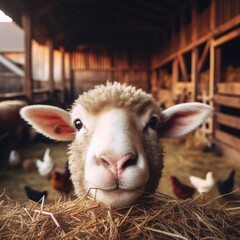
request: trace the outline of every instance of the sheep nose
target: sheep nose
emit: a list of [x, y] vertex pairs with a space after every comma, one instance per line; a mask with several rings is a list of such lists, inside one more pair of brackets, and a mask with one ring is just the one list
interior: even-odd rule
[[137, 161], [137, 154], [132, 153], [128, 153], [120, 157], [114, 157], [103, 154], [98, 157], [98, 162], [108, 168], [116, 177], [128, 167], [131, 166], [136, 165]]

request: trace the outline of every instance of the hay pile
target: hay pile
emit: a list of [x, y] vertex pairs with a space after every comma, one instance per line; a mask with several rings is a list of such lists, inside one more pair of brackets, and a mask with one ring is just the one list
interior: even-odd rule
[[176, 239], [240, 239], [240, 207], [232, 209], [226, 209], [213, 204], [215, 200], [208, 202], [201, 196], [195, 199], [181, 200], [176, 200], [165, 195], [159, 194], [143, 197], [135, 205], [124, 209], [114, 210], [94, 200], [90, 199], [86, 196], [80, 199], [65, 202], [61, 201], [54, 204], [45, 205], [41, 205], [31, 202], [21, 204], [9, 199], [4, 193], [0, 197], [0, 239], [105, 239], [159, 239], [163, 240]]

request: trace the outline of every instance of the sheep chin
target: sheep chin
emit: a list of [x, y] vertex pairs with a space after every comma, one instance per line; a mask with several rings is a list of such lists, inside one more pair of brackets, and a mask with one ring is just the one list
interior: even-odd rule
[[111, 207], [115, 209], [117, 208], [121, 208], [129, 206], [135, 202], [143, 193], [144, 188], [136, 190], [115, 189], [111, 190], [95, 189], [93, 188], [89, 191], [89, 195], [97, 200], [102, 202]]

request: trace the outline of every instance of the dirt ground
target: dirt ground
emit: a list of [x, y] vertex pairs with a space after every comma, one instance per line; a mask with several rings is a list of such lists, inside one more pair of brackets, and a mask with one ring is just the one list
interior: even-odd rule
[[[177, 176], [183, 183], [190, 185], [189, 176], [193, 175], [201, 177], [205, 177], [207, 171], [213, 171], [216, 180], [224, 180], [232, 169], [236, 170], [235, 182], [234, 189], [240, 189], [240, 163], [233, 164], [227, 158], [217, 156], [213, 153], [205, 153], [200, 150], [192, 149], [192, 150], [184, 148], [182, 144], [175, 140], [164, 140], [163, 143], [166, 152], [165, 157], [163, 175], [159, 185], [159, 191], [165, 194], [175, 197], [172, 191], [168, 178], [169, 175]], [[28, 185], [29, 186], [40, 191], [47, 190], [48, 192], [46, 203], [54, 202], [59, 197], [59, 193], [53, 189], [50, 183], [50, 180], [44, 178], [35, 170], [31, 172], [26, 172], [20, 167], [15, 169], [8, 166], [4, 168], [0, 168], [0, 192], [5, 191], [10, 198], [21, 202], [27, 199], [26, 195], [24, 191], [24, 186]], [[64, 170], [64, 166], [68, 156], [67, 155], [68, 143], [48, 142], [36, 142], [36, 143], [22, 147], [20, 150], [20, 154], [22, 161], [29, 158], [42, 158], [44, 152], [47, 147], [51, 149], [50, 153], [56, 164], [57, 170], [62, 171]], [[236, 196], [232, 198], [224, 199], [219, 198], [221, 203], [230, 200], [236, 200]], [[216, 187], [212, 190], [212, 196], [218, 196], [219, 194]], [[238, 190], [237, 198], [240, 202], [240, 192]], [[74, 198], [74, 194], [72, 194], [70, 198]], [[238, 207], [240, 203], [237, 201]]]

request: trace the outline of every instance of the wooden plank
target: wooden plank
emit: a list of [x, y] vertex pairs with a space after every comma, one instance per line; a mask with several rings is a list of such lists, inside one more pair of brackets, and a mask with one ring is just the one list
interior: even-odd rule
[[227, 94], [236, 95], [240, 95], [240, 83], [236, 82], [230, 82], [228, 83], [218, 83], [217, 85], [218, 93]]
[[233, 27], [239, 26], [240, 22], [240, 15], [238, 15], [234, 18], [233, 18], [230, 20], [224, 23], [215, 29], [214, 30], [214, 35], [216, 36], [221, 34], [229, 30], [230, 29], [235, 28]]
[[54, 89], [54, 66], [53, 51], [54, 47], [53, 46], [53, 42], [50, 40], [48, 40], [47, 43], [49, 50], [49, 80], [48, 78], [49, 86], [49, 90], [51, 95], [53, 95]]
[[216, 114], [217, 118], [217, 122], [224, 125], [234, 128], [240, 129], [240, 118], [238, 117], [233, 116], [226, 114], [222, 114], [224, 113], [217, 112]]
[[215, 103], [216, 103], [220, 105], [236, 108], [239, 108], [240, 106], [240, 97], [235, 97], [225, 96], [217, 94], [217, 95], [214, 96], [214, 99]]
[[219, 46], [231, 40], [240, 36], [240, 30], [239, 28], [235, 30], [234, 30], [227, 34], [226, 34], [214, 41], [214, 46], [216, 46], [214, 47]]
[[235, 149], [225, 144], [220, 141], [216, 140], [216, 143], [220, 150], [223, 154], [224, 158], [224, 162], [225, 161], [229, 164], [236, 167], [236, 168], [240, 168], [239, 151], [238, 151]]
[[192, 101], [195, 101], [196, 99], [197, 93], [198, 95], [197, 91], [197, 87], [199, 79], [199, 75], [197, 70], [198, 60], [199, 51], [198, 48], [196, 48], [192, 50], [191, 63], [191, 72], [192, 88]]
[[70, 91], [71, 100], [74, 100], [75, 96], [75, 91], [74, 87], [75, 83], [74, 80], [73, 65], [73, 55], [74, 57], [73, 53], [70, 52], [69, 63], [70, 80], [70, 87], [69, 91]]
[[65, 69], [65, 57], [64, 59], [65, 54], [65, 50], [62, 46], [60, 49], [61, 55], [61, 92], [62, 90], [61, 95], [61, 102], [64, 103], [65, 99], [64, 100], [65, 96], [66, 84]]
[[185, 22], [184, 24], [185, 18], [185, 10], [184, 8], [180, 16], [180, 44], [182, 48], [186, 46], [186, 37]]
[[180, 55], [182, 54], [178, 55], [178, 58], [180, 66], [181, 72], [183, 76], [185, 82], [188, 82], [189, 78], [188, 71], [187, 73], [187, 68], [185, 62], [185, 61], [182, 55]]
[[32, 22], [29, 13], [25, 13], [22, 17], [22, 23], [24, 31], [24, 41], [25, 55], [24, 53], [25, 58], [24, 73], [23, 84], [24, 92], [26, 96], [28, 101], [31, 103], [33, 102], [33, 88], [32, 69]]
[[192, 34], [192, 42], [195, 42], [197, 38], [198, 27], [196, 26], [198, 26], [197, 21], [197, 14], [198, 2], [197, 0], [193, 0], [192, 3], [192, 21], [191, 25], [192, 31], [191, 30]]
[[216, 0], [211, 0], [210, 7], [210, 30], [213, 30], [215, 28], [216, 24]]
[[240, 151], [240, 139], [224, 132], [219, 130], [216, 130], [215, 135], [216, 139], [220, 141], [237, 150]]
[[210, 41], [206, 41], [208, 42], [206, 43], [202, 54], [197, 65], [197, 69], [198, 73], [200, 72], [205, 61], [210, 49]]

